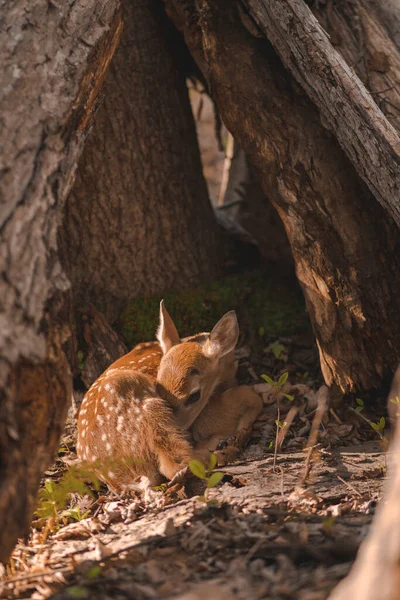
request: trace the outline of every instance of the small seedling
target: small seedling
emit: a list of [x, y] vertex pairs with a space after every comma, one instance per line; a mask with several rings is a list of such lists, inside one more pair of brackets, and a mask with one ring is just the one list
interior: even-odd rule
[[289, 374], [287, 371], [280, 376], [278, 381], [276, 382], [270, 377], [269, 376], [265, 374], [261, 375], [262, 378], [268, 383], [277, 391], [279, 391], [287, 381]]
[[[276, 434], [274, 448], [274, 456], [273, 467], [275, 470], [277, 454], [279, 430], [283, 428], [286, 424], [286, 422], [280, 422], [280, 414], [279, 393], [287, 381], [289, 374], [290, 373], [286, 372], [279, 377], [278, 381], [274, 381], [272, 378], [265, 374], [261, 376], [274, 390], [277, 398], [277, 419], [275, 422], [277, 426], [276, 430]], [[294, 396], [289, 394], [283, 393], [281, 394], [291, 402], [294, 400]], [[270, 443], [270, 448], [272, 447]]]
[[301, 381], [304, 383], [308, 380], [309, 376], [309, 373], [307, 372], [302, 373], [300, 372], [296, 372], [296, 377]]
[[379, 421], [375, 422], [377, 423], [371, 422], [370, 424], [373, 429], [381, 436], [379, 437], [383, 437], [382, 432], [384, 430], [385, 426], [385, 417], [382, 416]]
[[217, 458], [215, 454], [211, 452], [209, 463], [207, 469], [203, 463], [197, 460], [193, 460], [189, 462], [189, 468], [193, 475], [206, 482], [206, 489], [203, 495], [199, 497], [199, 500], [206, 502], [206, 495], [207, 489], [213, 488], [221, 481], [225, 474], [221, 472], [213, 472], [213, 470], [217, 464]]
[[331, 516], [328, 516], [323, 522], [323, 529], [325, 532], [329, 532], [331, 530], [335, 523], [335, 517]]
[[71, 467], [66, 471], [58, 482], [51, 479], [47, 479], [43, 488], [39, 491], [38, 504], [35, 513], [39, 518], [47, 520], [52, 519], [57, 529], [62, 524], [71, 520], [78, 521], [87, 517], [88, 512], [82, 513], [78, 506], [64, 509], [70, 497], [71, 493], [77, 493], [82, 496], [87, 495], [93, 496], [91, 489], [86, 483], [88, 480], [97, 491], [100, 484], [98, 479], [92, 471], [75, 467]]
[[364, 410], [365, 406], [363, 400], [359, 398], [356, 398], [356, 402], [357, 406], [355, 409], [355, 411], [358, 413], [360, 413]]
[[78, 351], [77, 354], [78, 362], [79, 360], [78, 366], [79, 370], [83, 370], [85, 363], [84, 357], [84, 353], [82, 351]]
[[285, 346], [281, 344], [277, 339], [276, 341], [270, 344], [269, 348], [273, 354], [276, 360], [280, 360], [282, 357], [282, 353], [285, 349]]

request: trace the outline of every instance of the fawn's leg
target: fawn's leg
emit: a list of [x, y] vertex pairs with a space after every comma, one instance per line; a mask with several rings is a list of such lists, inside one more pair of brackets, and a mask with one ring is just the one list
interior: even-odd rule
[[237, 386], [226, 391], [222, 394], [211, 398], [208, 404], [201, 413], [192, 426], [192, 435], [198, 449], [205, 448], [209, 450], [214, 450], [220, 441], [229, 438], [235, 437], [234, 445], [240, 448], [245, 444], [251, 432], [252, 425], [262, 411], [263, 404], [261, 399], [250, 386]]
[[185, 433], [176, 423], [172, 410], [161, 400], [156, 397], [147, 402], [146, 415], [142, 422], [143, 428], [147, 430], [149, 441], [152, 451], [155, 455], [158, 463], [159, 472], [170, 480], [176, 479], [177, 475], [185, 472], [189, 461], [195, 458], [207, 461], [209, 456], [209, 452], [203, 449], [199, 450], [193, 448], [185, 436]]

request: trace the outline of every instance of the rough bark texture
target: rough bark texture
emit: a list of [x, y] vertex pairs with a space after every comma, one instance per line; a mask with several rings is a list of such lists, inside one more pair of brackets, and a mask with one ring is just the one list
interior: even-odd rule
[[83, 152], [74, 188], [68, 200], [63, 235], [74, 292], [77, 298], [89, 299], [105, 312], [112, 321], [132, 297], [160, 293], [169, 288], [187, 286], [215, 273], [217, 261], [216, 240], [217, 230], [202, 174], [195, 130], [185, 80], [171, 52], [175, 33], [163, 12], [162, 3], [157, 0], [126, 0], [124, 7], [125, 28], [121, 44], [112, 62], [107, 78], [105, 102], [97, 114], [93, 133]]
[[86, 350], [86, 354], [84, 363], [81, 367], [81, 378], [88, 389], [99, 376], [116, 360], [127, 353], [127, 349], [116, 333], [107, 322], [103, 314], [96, 310], [94, 306], [90, 305], [86, 314], [81, 314], [82, 329]]
[[335, 135], [357, 171], [375, 196], [397, 223], [400, 227], [400, 137], [380, 110], [357, 76], [331, 45], [326, 34], [302, 0], [277, 0], [268, 4], [260, 0], [243, 0], [251, 16], [272, 43], [286, 66], [320, 110], [324, 123]]
[[249, 35], [242, 22], [236, 5], [226, 0], [209, 1], [203, 0], [195, 4], [168, 0], [167, 5], [173, 20], [183, 29], [188, 44], [209, 83], [212, 94], [225, 124], [258, 169], [265, 193], [277, 209], [284, 223], [293, 252], [298, 277], [303, 289], [319, 347], [323, 372], [328, 385], [335, 384], [344, 392], [359, 387], [369, 388], [377, 384], [387, 371], [394, 370], [400, 357], [398, 302], [400, 290], [399, 230], [359, 179], [337, 142], [322, 126], [315, 108], [288, 75], [268, 42]]
[[1, 140], [0, 189], [1, 198], [0, 227], [0, 561], [6, 560], [16, 540], [27, 531], [34, 506], [37, 487], [41, 476], [53, 457], [65, 419], [68, 402], [71, 396], [70, 373], [64, 350], [70, 348], [68, 282], [58, 262], [56, 236], [62, 206], [72, 180], [77, 159], [81, 150], [89, 118], [95, 108], [98, 91], [105, 71], [119, 38], [122, 24], [117, 0], [83, 0], [53, 4], [43, 0], [2, 3], [0, 46], [0, 91]]
[[331, 42], [370, 92], [376, 103], [396, 130], [400, 132], [400, 37], [396, 39], [396, 28], [400, 36], [400, 4], [397, 2], [397, 26], [393, 33], [385, 24], [396, 23], [395, 6], [384, 0], [341, 0], [337, 2], [322, 4], [318, 2], [312, 2], [311, 7], [315, 15], [328, 34]]

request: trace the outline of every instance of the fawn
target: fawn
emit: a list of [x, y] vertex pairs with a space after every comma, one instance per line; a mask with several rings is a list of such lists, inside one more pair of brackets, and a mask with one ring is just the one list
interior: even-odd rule
[[85, 395], [79, 412], [77, 450], [79, 458], [93, 464], [98, 475], [116, 492], [160, 483], [160, 474], [171, 480], [183, 471], [192, 458], [204, 459], [210, 450], [214, 450], [220, 440], [248, 430], [261, 411], [263, 402], [254, 391], [246, 386], [234, 387], [237, 364], [234, 351], [238, 339], [239, 331], [235, 311], [230, 311], [218, 322], [210, 333], [202, 333], [180, 340], [177, 330], [162, 301], [159, 327], [157, 333], [158, 342], [139, 344], [130, 352], [116, 361], [98, 378]]

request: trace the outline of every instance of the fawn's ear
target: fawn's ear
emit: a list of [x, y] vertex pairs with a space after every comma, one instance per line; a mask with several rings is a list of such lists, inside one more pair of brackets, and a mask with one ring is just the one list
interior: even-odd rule
[[159, 325], [156, 336], [160, 344], [162, 350], [164, 355], [173, 346], [180, 343], [180, 339], [178, 333], [174, 324], [171, 318], [164, 305], [163, 299], [160, 303], [160, 310]]
[[212, 330], [208, 339], [204, 346], [204, 354], [211, 358], [221, 358], [233, 350], [237, 344], [239, 333], [239, 327], [235, 311], [232, 310], [225, 314], [219, 321]]

